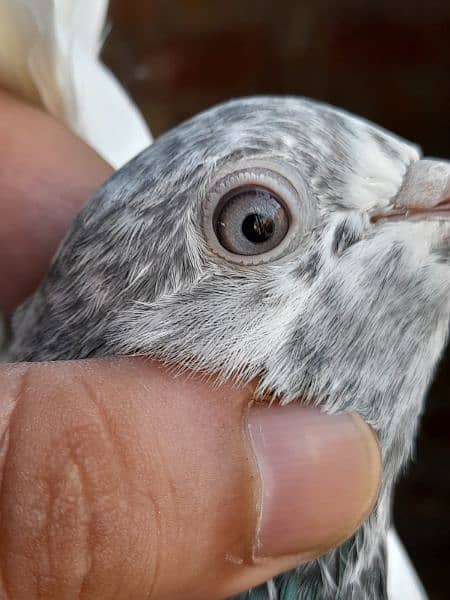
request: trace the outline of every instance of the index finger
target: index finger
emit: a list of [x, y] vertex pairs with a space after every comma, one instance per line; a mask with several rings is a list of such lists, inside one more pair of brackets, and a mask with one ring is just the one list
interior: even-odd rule
[[0, 223], [0, 310], [10, 312], [34, 290], [45, 273], [50, 260], [69, 224], [90, 195], [112, 173], [112, 168], [93, 150], [61, 124], [40, 110], [24, 103], [5, 92], [0, 91], [0, 142], [2, 149], [0, 167], [0, 193], [2, 212]]

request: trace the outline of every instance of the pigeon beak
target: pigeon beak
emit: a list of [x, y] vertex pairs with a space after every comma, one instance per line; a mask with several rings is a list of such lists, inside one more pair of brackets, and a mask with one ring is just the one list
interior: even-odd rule
[[390, 208], [373, 211], [370, 218], [373, 223], [388, 220], [450, 220], [450, 162], [424, 159], [418, 161], [411, 166], [406, 175], [400, 191], [394, 199]]

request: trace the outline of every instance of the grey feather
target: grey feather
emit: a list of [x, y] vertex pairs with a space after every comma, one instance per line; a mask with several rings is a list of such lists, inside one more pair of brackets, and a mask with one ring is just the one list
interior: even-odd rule
[[[330, 412], [356, 410], [378, 433], [383, 454], [384, 479], [377, 507], [355, 536], [342, 547], [240, 598], [289, 600], [386, 598], [385, 537], [390, 523], [391, 499], [395, 482], [410, 456], [427, 388], [446, 341], [450, 313], [449, 222], [444, 211], [439, 218], [371, 219], [371, 214], [408, 207], [411, 185], [427, 190], [427, 164], [416, 147], [363, 120], [319, 103], [292, 97], [261, 97], [232, 101], [202, 113], [162, 136], [149, 148], [113, 176], [86, 205], [71, 227], [40, 289], [15, 313], [10, 357], [15, 360], [54, 360], [118, 354], [152, 355], [182, 368], [206, 371], [244, 382], [259, 376], [259, 392], [275, 393], [284, 404], [300, 397]], [[207, 234], [211, 203], [234, 180], [238, 186], [243, 178], [254, 183], [283, 180], [298, 200], [299, 229], [279, 256], [251, 263], [227, 260]], [[443, 183], [419, 200], [432, 206], [450, 195], [450, 166], [442, 162]]]

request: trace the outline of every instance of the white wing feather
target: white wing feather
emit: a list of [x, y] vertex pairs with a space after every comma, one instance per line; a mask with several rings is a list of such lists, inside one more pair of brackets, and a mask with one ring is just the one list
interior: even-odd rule
[[389, 600], [427, 600], [427, 595], [401, 542], [395, 530], [392, 528], [388, 534], [387, 543], [388, 569], [388, 590]]
[[94, 148], [114, 166], [118, 167], [151, 143], [151, 136], [140, 113], [113, 76], [98, 59], [108, 4], [108, 0], [0, 0], [0, 84], [32, 103], [41, 105], [50, 113], [62, 121]]
[[[0, 84], [29, 101], [41, 105], [49, 112], [64, 122], [114, 166], [119, 167], [151, 143], [151, 136], [139, 111], [113, 76], [98, 59], [109, 0], [0, 0]], [[388, 537], [388, 587], [390, 600], [426, 600], [426, 595], [410, 561], [396, 533], [392, 530]]]

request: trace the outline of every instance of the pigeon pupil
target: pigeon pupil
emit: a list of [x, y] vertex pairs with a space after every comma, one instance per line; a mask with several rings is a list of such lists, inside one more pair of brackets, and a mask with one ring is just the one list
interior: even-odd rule
[[275, 229], [275, 224], [273, 219], [269, 215], [261, 213], [251, 213], [246, 216], [242, 224], [242, 232], [247, 239], [253, 243], [257, 244], [265, 242], [271, 238]]

